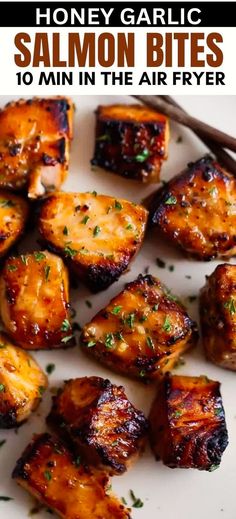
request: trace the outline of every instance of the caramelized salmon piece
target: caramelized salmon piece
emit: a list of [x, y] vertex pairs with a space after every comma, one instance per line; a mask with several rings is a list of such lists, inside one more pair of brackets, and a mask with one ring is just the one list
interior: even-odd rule
[[28, 419], [31, 413], [38, 405], [47, 386], [47, 378], [34, 359], [28, 353], [13, 345], [5, 335], [1, 332], [0, 337], [0, 428], [8, 428], [15, 427]]
[[236, 178], [224, 169], [214, 160], [210, 157], [205, 157], [196, 162], [189, 164], [188, 168], [169, 182], [160, 190], [156, 194], [151, 204], [150, 222], [170, 240], [184, 251], [202, 260], [209, 260], [219, 257], [227, 257], [234, 256], [236, 252], [236, 200]]
[[39, 221], [39, 228], [44, 244], [54, 251], [62, 255], [67, 261], [74, 274], [84, 281], [93, 292], [105, 289], [120, 277], [129, 265], [131, 260], [142, 244], [147, 218], [147, 211], [142, 207], [125, 200], [103, 195], [99, 195], [95, 192], [91, 193], [65, 193], [61, 192], [48, 197], [42, 206]]
[[43, 195], [49, 190], [58, 189], [64, 180], [68, 169], [70, 140], [72, 139], [72, 128], [73, 108], [70, 100], [63, 97], [44, 99], [36, 98], [29, 100], [22, 99], [8, 104], [0, 113], [0, 188], [19, 190], [27, 190], [29, 198], [37, 198]]
[[158, 386], [156, 399], [153, 404], [150, 415], [150, 437], [152, 449], [157, 459], [161, 458], [164, 464], [172, 468], [194, 468], [211, 471], [218, 467], [223, 453], [228, 443], [228, 436], [226, 427], [224, 410], [221, 397], [219, 382], [213, 381], [204, 376], [196, 377], [181, 376], [166, 374]]
[[157, 379], [167, 371], [173, 368], [180, 355], [197, 341], [196, 325], [190, 318], [185, 309], [157, 278], [150, 275], [141, 275], [134, 281], [127, 284], [122, 292], [112, 299], [108, 306], [100, 311], [82, 330], [81, 343], [83, 350], [103, 363], [116, 371], [144, 380]]
[[98, 377], [85, 377], [67, 381], [62, 389], [53, 399], [53, 406], [47, 421], [74, 446], [76, 454], [83, 453], [85, 461], [106, 470], [111, 474], [123, 474], [135, 459], [143, 448], [147, 430], [147, 421], [143, 413], [135, 408], [128, 399], [122, 386], [116, 386], [109, 381]]
[[200, 300], [200, 310], [202, 333], [202, 340], [207, 358], [214, 363], [231, 370], [236, 370], [236, 265], [223, 264], [217, 266], [213, 273], [207, 278], [206, 283], [201, 291]]
[[23, 453], [17, 463], [12, 476], [17, 482], [21, 486], [25, 489], [42, 503], [54, 511], [64, 519], [130, 519], [129, 512], [113, 494], [108, 491], [108, 486], [109, 480], [107, 474], [94, 468], [83, 465], [79, 457], [73, 459], [72, 455], [62, 442], [55, 437], [46, 433], [34, 437], [30, 444]]
[[3, 323], [9, 335], [21, 346], [26, 349], [45, 349], [59, 347], [66, 347], [74, 345], [69, 309], [68, 276], [67, 269], [60, 258], [46, 251], [38, 251], [31, 254], [8, 258], [0, 277], [0, 312]]
[[91, 163], [116, 173], [124, 177], [143, 181], [144, 182], [158, 182], [159, 180], [162, 162], [167, 159], [167, 155], [169, 136], [169, 123], [167, 117], [147, 107], [140, 105], [109, 105], [105, 106], [99, 106], [96, 112], [96, 138], [94, 156]]
[[14, 194], [10, 192], [5, 191], [1, 189], [0, 192], [0, 257], [4, 256], [8, 251], [23, 234], [28, 217], [29, 213], [29, 207], [27, 202], [21, 197]]

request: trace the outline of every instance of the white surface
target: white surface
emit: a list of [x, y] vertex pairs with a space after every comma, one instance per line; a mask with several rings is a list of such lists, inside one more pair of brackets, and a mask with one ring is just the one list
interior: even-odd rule
[[[182, 469], [170, 469], [156, 461], [148, 449], [140, 460], [123, 476], [113, 478], [113, 487], [119, 496], [124, 496], [130, 505], [129, 489], [133, 489], [134, 493], [144, 501], [144, 507], [132, 510], [132, 519], [190, 519], [208, 519], [234, 519], [236, 511], [235, 497], [236, 465], [236, 413], [235, 374], [206, 362], [199, 345], [195, 350], [185, 356], [186, 364], [177, 372], [192, 375], [206, 374], [211, 378], [222, 381], [222, 391], [229, 434], [229, 445], [224, 455], [219, 469], [211, 473]], [[200, 288], [204, 283], [205, 275], [213, 271], [217, 262], [204, 263], [187, 260], [175, 249], [159, 241], [155, 235], [146, 238], [143, 248], [131, 267], [130, 271], [104, 292], [92, 296], [83, 286], [71, 291], [72, 304], [77, 310], [76, 320], [82, 325], [86, 322], [117, 293], [121, 290], [125, 282], [132, 280], [149, 265], [151, 274], [157, 276], [168, 285], [170, 289], [186, 302], [188, 296], [198, 294]], [[94, 140], [94, 110], [98, 104], [117, 102], [131, 102], [128, 97], [77, 96], [73, 98], [77, 108], [75, 116], [75, 134], [73, 143], [69, 176], [64, 186], [64, 190], [85, 191], [90, 190], [122, 197], [138, 202], [156, 187], [146, 187], [136, 182], [123, 179], [109, 172], [91, 171], [89, 161], [92, 156]], [[0, 439], [7, 439], [7, 443], [0, 449], [0, 495], [11, 496], [15, 500], [4, 503], [0, 501], [0, 519], [25, 519], [34, 503], [31, 497], [11, 480], [11, 472], [18, 457], [31, 438], [33, 432], [45, 431], [44, 419], [50, 408], [51, 395], [49, 388], [39, 409], [17, 432], [0, 430]], [[123, 384], [132, 402], [148, 413], [155, 389], [117, 375], [85, 357], [78, 347], [64, 351], [51, 351], [34, 354], [43, 368], [49, 363], [56, 363], [56, 368], [53, 374], [49, 376], [50, 387], [59, 386], [64, 379], [86, 375], [97, 375], [107, 377], [114, 383]], [[180, 103], [193, 114], [234, 135], [236, 128], [236, 96], [220, 97], [188, 97], [177, 97]], [[187, 163], [199, 157], [206, 151], [201, 143], [188, 131], [172, 124], [169, 158], [162, 170], [162, 178], [166, 180], [181, 170]], [[197, 303], [187, 305], [192, 318], [197, 318]], [[158, 268], [155, 261], [156, 257], [160, 257], [167, 263], [167, 268], [163, 269]], [[33, 249], [33, 243], [28, 237], [23, 244], [24, 251]], [[36, 517], [40, 519], [49, 519], [50, 515], [45, 511], [41, 511]], [[3, 106], [10, 98], [0, 95], [0, 105]], [[92, 308], [88, 308], [85, 302], [88, 298], [92, 303]], [[183, 139], [183, 143], [177, 144], [176, 139], [181, 135]], [[174, 264], [176, 269], [169, 273], [168, 266]], [[185, 275], [191, 275], [192, 279], [186, 279]]]

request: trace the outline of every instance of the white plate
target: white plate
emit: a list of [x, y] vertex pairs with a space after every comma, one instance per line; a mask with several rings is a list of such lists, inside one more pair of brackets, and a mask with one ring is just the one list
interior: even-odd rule
[[[216, 367], [205, 360], [200, 347], [192, 352], [185, 356], [186, 364], [178, 369], [178, 373], [193, 375], [207, 374], [211, 378], [222, 382], [222, 391], [229, 434], [229, 445], [223, 457], [220, 468], [212, 473], [202, 472], [191, 469], [169, 469], [160, 462], [156, 462], [148, 447], [142, 458], [125, 475], [113, 478], [113, 487], [119, 496], [124, 496], [130, 505], [129, 490], [133, 489], [134, 493], [144, 501], [143, 508], [131, 510], [133, 519], [153, 519], [157, 517], [164, 519], [204, 519], [209, 518], [220, 519], [235, 519], [236, 508], [235, 499], [236, 467], [236, 407], [235, 374]], [[205, 276], [215, 269], [217, 262], [202, 263], [185, 259], [175, 248], [162, 243], [155, 238], [149, 237], [128, 272], [107, 290], [96, 295], [92, 295], [82, 286], [71, 292], [72, 305], [78, 310], [76, 320], [82, 325], [86, 322], [116, 294], [121, 290], [125, 282], [132, 280], [149, 265], [151, 273], [157, 276], [188, 304], [189, 313], [193, 318], [197, 318], [197, 303], [189, 304], [187, 300], [188, 296], [197, 295], [204, 282]], [[137, 182], [126, 180], [108, 172], [92, 172], [90, 165], [94, 142], [94, 111], [98, 104], [132, 102], [128, 97], [76, 96], [72, 99], [76, 103], [75, 130], [69, 176], [64, 186], [64, 190], [77, 191], [95, 190], [100, 193], [104, 193], [138, 202], [156, 187], [146, 187]], [[11, 472], [24, 447], [29, 443], [33, 432], [41, 432], [45, 430], [44, 419], [50, 408], [51, 395], [49, 389], [39, 409], [17, 432], [0, 430], [0, 439], [7, 439], [7, 443], [0, 449], [0, 495], [11, 496], [14, 500], [6, 502], [0, 501], [0, 519], [25, 519], [34, 503], [31, 497], [11, 480]], [[53, 374], [49, 376], [50, 387], [59, 386], [63, 380], [84, 375], [97, 375], [110, 378], [112, 382], [124, 385], [128, 395], [134, 404], [148, 413], [155, 392], [153, 388], [117, 375], [85, 357], [78, 347], [64, 351], [52, 351], [34, 354], [43, 369], [49, 363], [56, 363], [56, 368]], [[176, 99], [194, 115], [234, 135], [236, 128], [236, 96], [187, 96]], [[162, 178], [168, 179], [177, 173], [190, 161], [197, 159], [206, 151], [203, 145], [187, 130], [172, 124], [169, 158], [162, 170]], [[23, 251], [33, 250], [34, 244], [32, 239], [26, 238], [23, 245]], [[168, 266], [164, 269], [158, 268], [155, 261], [157, 257], [163, 258]], [[48, 514], [44, 509], [36, 517], [40, 519], [50, 519]], [[10, 98], [0, 95], [0, 105], [3, 106]], [[87, 308], [86, 299], [92, 302], [92, 308]], [[169, 264], [175, 266], [173, 273], [168, 270]], [[182, 143], [176, 144], [178, 136], [182, 136]], [[192, 279], [187, 279], [185, 275], [190, 275]]]

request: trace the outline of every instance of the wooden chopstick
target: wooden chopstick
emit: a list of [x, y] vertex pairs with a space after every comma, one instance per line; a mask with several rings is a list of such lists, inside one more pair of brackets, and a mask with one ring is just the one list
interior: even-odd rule
[[[223, 165], [236, 176], [236, 161], [220, 146], [211, 140], [205, 137], [205, 135], [200, 131], [193, 130], [194, 132], [199, 138], [212, 152], [217, 158], [222, 165]], [[162, 96], [165, 101], [177, 107], [186, 113], [186, 111], [170, 96], [164, 96], [166, 95]]]
[[236, 139], [233, 137], [203, 122], [196, 118], [191, 116], [178, 107], [171, 104], [162, 99], [163, 96], [150, 96], [136, 95], [131, 97], [133, 97], [156, 110], [160, 111], [174, 120], [188, 127], [194, 131], [199, 131], [203, 134], [209, 139], [222, 146], [236, 152]]

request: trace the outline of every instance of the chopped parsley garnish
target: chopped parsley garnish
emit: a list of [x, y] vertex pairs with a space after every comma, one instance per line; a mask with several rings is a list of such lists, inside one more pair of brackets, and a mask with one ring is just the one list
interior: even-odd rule
[[209, 472], [212, 472], [218, 469], [220, 465], [218, 464], [219, 465], [215, 464], [212, 464], [210, 468], [209, 467]]
[[156, 303], [152, 308], [153, 311], [157, 311], [159, 307], [158, 303], [157, 305]]
[[115, 341], [114, 342], [114, 337], [113, 333], [108, 333], [107, 335], [106, 333], [105, 340], [105, 347], [108, 349], [112, 349], [114, 345]]
[[14, 202], [10, 200], [0, 200], [0, 206], [4, 208], [7, 207], [11, 207], [15, 206]]
[[8, 271], [12, 271], [13, 272], [17, 270], [17, 266], [13, 264], [9, 264], [7, 267], [7, 268]]
[[38, 391], [40, 397], [42, 397], [42, 396], [44, 393], [46, 388], [43, 386], [39, 386]]
[[88, 308], [92, 308], [92, 303], [88, 300], [86, 300], [85, 303]]
[[121, 497], [121, 500], [123, 504], [127, 506], [127, 502], [125, 498], [123, 497]]
[[133, 228], [132, 224], [129, 224], [126, 226], [126, 230], [133, 230]]
[[131, 313], [126, 317], [125, 322], [129, 327], [131, 329], [133, 328], [135, 319], [135, 314], [133, 313]]
[[119, 210], [119, 211], [123, 209], [123, 207], [121, 203], [117, 200], [116, 199], [114, 205], [115, 209]]
[[118, 306], [116, 306], [112, 309], [111, 313], [115, 315], [119, 314], [122, 309], [122, 306], [116, 305]]
[[1, 383], [0, 386], [0, 392], [4, 392], [5, 390], [5, 385]]
[[96, 341], [91, 340], [91, 341], [88, 342], [86, 346], [89, 348], [94, 347], [96, 345]]
[[99, 236], [97, 235], [101, 232], [101, 228], [97, 225], [97, 227], [96, 225], [93, 231], [93, 235], [94, 237]]
[[111, 136], [108, 134], [104, 134], [96, 138], [96, 141], [100, 142], [111, 141]]
[[75, 464], [78, 468], [80, 466], [81, 462], [81, 456], [77, 456], [77, 458], [75, 460]]
[[77, 250], [73, 249], [69, 246], [69, 243], [71, 243], [70, 241], [67, 245], [66, 243], [66, 247], [64, 248], [64, 252], [66, 255], [67, 256], [72, 258], [77, 254]]
[[121, 332], [117, 332], [114, 334], [117, 339], [121, 341], [125, 340], [124, 339]]
[[236, 312], [236, 307], [234, 299], [231, 297], [229, 300], [224, 303], [224, 308], [228, 309], [230, 313], [230, 315], [234, 315]]
[[171, 195], [166, 199], [165, 204], [166, 205], [176, 205], [177, 203], [177, 198], [173, 195]]
[[68, 236], [68, 228], [65, 226], [63, 230], [63, 234], [67, 236]]
[[44, 267], [45, 279], [47, 281], [48, 281], [49, 275], [51, 268], [49, 265], [47, 265]]
[[146, 147], [142, 152], [136, 155], [135, 158], [136, 161], [141, 163], [145, 161], [150, 155], [150, 153], [148, 149]]
[[215, 416], [219, 416], [220, 415], [222, 410], [220, 409], [222, 408], [216, 408], [214, 411]]
[[157, 257], [156, 259], [156, 263], [159, 268], [165, 268], [166, 264], [165, 263], [162, 259]]
[[69, 331], [71, 327], [70, 323], [68, 319], [64, 319], [61, 326], [61, 331], [66, 332], [64, 331]]
[[46, 258], [46, 255], [44, 253], [40, 252], [36, 252], [35, 251], [34, 256], [37, 262], [41, 261], [41, 260]]
[[0, 440], [0, 448], [6, 443], [6, 439], [2, 439], [4, 440]]
[[142, 378], [146, 376], [146, 371], [145, 370], [141, 370], [139, 373], [139, 376]]
[[174, 413], [174, 418], [179, 418], [182, 414], [183, 413], [179, 410], [176, 410]]
[[132, 505], [133, 508], [139, 508], [143, 507], [144, 504], [141, 499], [136, 497], [133, 491], [134, 490], [130, 490], [130, 495], [133, 502]]
[[166, 316], [163, 324], [163, 327], [162, 327], [164, 331], [168, 333], [172, 331], [171, 330], [172, 327], [168, 316]]
[[0, 501], [5, 501], [6, 502], [14, 499], [8, 496], [0, 496]]
[[148, 346], [151, 350], [154, 350], [154, 344], [152, 339], [149, 335], [148, 337], [147, 335], [146, 342]]
[[93, 192], [92, 190], [92, 195], [96, 197], [97, 196], [97, 192], [94, 190]]
[[141, 323], [147, 320], [148, 317], [145, 315], [144, 315], [139, 318], [139, 322]]
[[[85, 255], [89, 253], [89, 250], [84, 247], [83, 246], [80, 250], [79, 248], [79, 253], [83, 255]], [[74, 251], [72, 251], [76, 253], [78, 252]], [[75, 255], [74, 253], [73, 255]]]
[[49, 470], [45, 470], [44, 472], [44, 476], [47, 481], [50, 481], [52, 479], [52, 475], [50, 471]]
[[46, 370], [47, 374], [50, 374], [48, 375], [52, 374], [55, 369], [55, 364], [51, 363], [49, 363], [46, 367]]
[[114, 440], [116, 441], [113, 441], [111, 445], [113, 446], [111, 447], [114, 447], [118, 445], [118, 440]]
[[66, 343], [70, 341], [73, 337], [73, 335], [68, 335], [70, 336], [66, 336], [63, 338], [61, 340], [62, 343]]
[[86, 225], [90, 218], [88, 215], [85, 215], [81, 222], [82, 224]]

